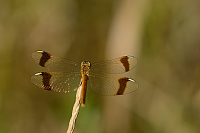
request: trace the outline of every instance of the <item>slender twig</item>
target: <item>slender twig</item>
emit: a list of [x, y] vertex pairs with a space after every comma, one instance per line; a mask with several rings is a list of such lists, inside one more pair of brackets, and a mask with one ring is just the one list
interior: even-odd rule
[[73, 108], [72, 114], [69, 124], [68, 129], [66, 133], [73, 133], [74, 132], [76, 120], [78, 116], [80, 108], [81, 102], [81, 97], [82, 85], [80, 85], [77, 90], [76, 96], [76, 100], [74, 105]]

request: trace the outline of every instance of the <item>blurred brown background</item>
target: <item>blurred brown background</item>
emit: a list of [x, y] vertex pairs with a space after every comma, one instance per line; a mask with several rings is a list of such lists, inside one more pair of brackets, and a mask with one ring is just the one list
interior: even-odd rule
[[38, 50], [45, 50], [57, 56], [73, 60], [79, 62], [86, 60], [93, 62], [116, 58], [125, 55], [132, 55], [138, 57], [138, 66], [128, 74], [137, 81], [139, 85], [139, 89], [133, 93], [122, 96], [110, 97], [100, 96], [88, 91], [85, 108], [81, 108], [76, 125], [75, 132], [80, 133], [192, 133], [200, 133], [200, 19], [200, 0], [166, 0], [162, 1], [156, 0], [143, 0], [139, 1], [133, 0], [56, 0], [0, 0], [0, 53], [1, 57], [0, 74], [0, 133], [65, 133], [67, 129], [72, 109], [75, 99], [75, 93], [64, 94], [51, 92], [43, 90], [34, 85], [30, 82], [30, 78], [34, 73], [45, 70], [40, 67], [31, 59], [31, 52]]

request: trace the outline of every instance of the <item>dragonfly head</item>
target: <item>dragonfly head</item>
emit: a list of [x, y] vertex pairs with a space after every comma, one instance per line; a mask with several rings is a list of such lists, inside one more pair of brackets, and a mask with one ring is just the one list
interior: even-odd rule
[[83, 61], [82, 63], [81, 61], [81, 66], [84, 67], [89, 67], [90, 69], [90, 62], [88, 61]]

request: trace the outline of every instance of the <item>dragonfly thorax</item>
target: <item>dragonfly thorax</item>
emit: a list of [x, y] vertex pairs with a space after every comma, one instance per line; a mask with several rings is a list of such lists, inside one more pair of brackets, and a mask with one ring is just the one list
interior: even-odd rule
[[84, 74], [86, 74], [88, 77], [89, 75], [90, 68], [91, 66], [89, 61], [84, 61], [82, 62], [81, 63], [81, 75]]

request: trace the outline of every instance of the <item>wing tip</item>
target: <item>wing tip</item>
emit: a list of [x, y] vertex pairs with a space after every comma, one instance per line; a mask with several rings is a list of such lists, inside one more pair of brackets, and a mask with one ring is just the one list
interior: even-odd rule
[[35, 51], [38, 53], [44, 53], [46, 51], [40, 50]]
[[34, 74], [35, 76], [42, 75], [43, 72], [39, 72]]
[[130, 78], [128, 78], [128, 81], [135, 82], [136, 82], [134, 79]]

